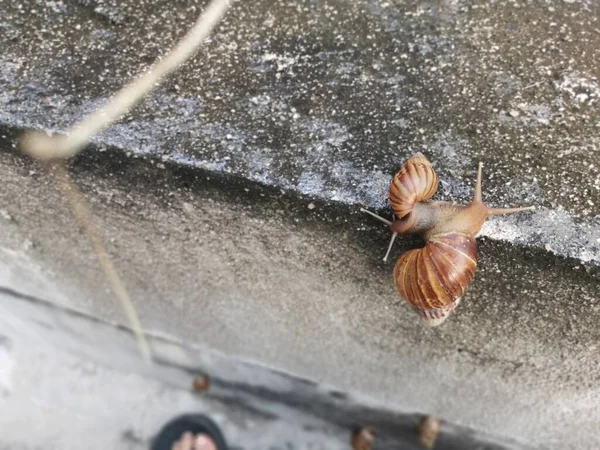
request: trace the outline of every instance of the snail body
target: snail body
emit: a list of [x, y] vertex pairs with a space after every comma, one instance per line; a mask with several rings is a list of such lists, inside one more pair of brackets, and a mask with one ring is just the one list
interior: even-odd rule
[[394, 269], [394, 282], [400, 294], [424, 319], [431, 326], [438, 326], [454, 311], [473, 279], [476, 271], [478, 254], [475, 236], [480, 230], [488, 216], [505, 214], [534, 209], [530, 207], [499, 209], [488, 208], [482, 201], [481, 181], [482, 177], [482, 164], [479, 165], [473, 200], [469, 205], [457, 205], [446, 202], [432, 202], [428, 200], [435, 194], [439, 183], [437, 175], [430, 163], [421, 153], [410, 158], [395, 175], [390, 186], [389, 200], [396, 219], [389, 221], [367, 210], [362, 210], [387, 224], [393, 233], [384, 261], [386, 260], [397, 234], [420, 234], [426, 242], [423, 248], [406, 251], [398, 260]]

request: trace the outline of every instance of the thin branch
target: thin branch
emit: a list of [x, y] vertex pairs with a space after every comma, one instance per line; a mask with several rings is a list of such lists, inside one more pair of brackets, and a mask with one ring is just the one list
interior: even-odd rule
[[145, 73], [123, 88], [104, 105], [81, 122], [75, 125], [64, 135], [50, 136], [42, 132], [35, 131], [25, 134], [21, 140], [22, 151], [49, 164], [51, 171], [68, 198], [77, 220], [83, 227], [94, 252], [97, 256], [115, 294], [120, 301], [135, 334], [144, 360], [151, 364], [151, 352], [142, 327], [130, 298], [104, 246], [99, 232], [93, 224], [91, 213], [86, 201], [75, 184], [70, 179], [61, 159], [75, 156], [97, 133], [117, 120], [131, 109], [147, 94], [157, 87], [164, 78], [193, 56], [228, 9], [232, 0], [213, 0], [199, 17], [191, 29], [167, 55], [156, 63]]
[[68, 131], [66, 136], [61, 135], [49, 136], [45, 133], [36, 131], [27, 133], [21, 141], [21, 147], [24, 152], [40, 160], [47, 160], [72, 157], [78, 153], [89, 141], [92, 137], [126, 113], [151, 91], [168, 75], [189, 59], [194, 54], [229, 8], [231, 0], [213, 0], [186, 35], [164, 58], [160, 60], [144, 74], [124, 87], [103, 106], [91, 114], [83, 121], [75, 125]]
[[77, 220], [82, 225], [83, 230], [89, 241], [94, 252], [97, 256], [115, 295], [120, 301], [128, 319], [136, 336], [142, 357], [146, 362], [151, 363], [151, 353], [149, 345], [146, 339], [139, 319], [128, 293], [111, 260], [104, 246], [99, 232], [93, 223], [91, 213], [86, 201], [76, 185], [70, 178], [62, 160], [49, 163], [51, 173], [55, 176], [58, 184], [62, 189], [70, 204]]

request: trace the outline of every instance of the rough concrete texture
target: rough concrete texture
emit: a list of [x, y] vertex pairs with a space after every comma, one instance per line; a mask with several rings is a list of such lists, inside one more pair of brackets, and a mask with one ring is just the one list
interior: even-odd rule
[[[542, 252], [482, 238], [480, 270], [458, 313], [440, 329], [428, 329], [398, 296], [390, 280], [391, 265], [381, 263], [388, 233], [377, 225], [367, 229], [363, 215], [317, 202], [315, 210], [305, 207], [310, 201], [259, 186], [243, 189], [232, 180], [216, 181], [175, 166], [161, 169], [146, 159], [134, 161], [115, 153], [87, 152], [70, 168], [93, 206], [97, 223], [107, 239], [109, 250], [132, 295], [145, 329], [165, 332], [191, 343], [202, 343], [230, 355], [261, 362], [342, 390], [357, 393], [384, 407], [407, 413], [436, 414], [457, 424], [514, 439], [541, 448], [593, 448], [597, 445], [598, 391], [598, 271], [571, 260], [548, 260]], [[8, 205], [1, 238], [3, 274], [2, 286], [93, 314], [98, 317], [123, 322], [121, 311], [108, 289], [94, 257], [52, 179], [25, 158], [4, 151], [1, 155], [1, 204]], [[402, 241], [394, 251], [394, 257], [416, 243]]]
[[[92, 204], [96, 218], [139, 309], [144, 327], [267, 364], [368, 397], [377, 404], [408, 413], [434, 413], [458, 424], [519, 440], [539, 448], [599, 448], [599, 370], [600, 250], [598, 114], [599, 4], [592, 2], [386, 2], [373, 0], [358, 2], [238, 2], [199, 55], [126, 118], [97, 137], [95, 144], [70, 167]], [[202, 4], [162, 2], [37, 2], [0, 5], [0, 115], [2, 147], [0, 158], [1, 285], [110, 320], [123, 321], [86, 242], [54, 184], [39, 167], [14, 154], [17, 130], [35, 128], [60, 132], [163, 53], [194, 19]], [[383, 208], [389, 179], [405, 158], [416, 150], [427, 153], [443, 181], [437, 198], [464, 201], [469, 198], [478, 160], [486, 162], [485, 197], [491, 206], [537, 204], [538, 212], [491, 220], [484, 230], [477, 276], [456, 315], [439, 330], [426, 329], [398, 297], [390, 280], [391, 266], [380, 263], [389, 233], [356, 212], [358, 204]], [[404, 239], [394, 248], [394, 258], [417, 242]]]
[[[238, 2], [199, 55], [131, 114], [99, 136], [97, 142], [134, 153], [159, 155], [165, 160], [231, 174], [330, 200], [384, 207], [389, 178], [407, 156], [416, 151], [427, 152], [443, 180], [440, 197], [463, 201], [470, 191], [478, 160], [486, 162], [486, 197], [493, 205], [534, 203], [541, 209], [526, 220], [516, 217], [494, 219], [482, 233], [493, 238], [539, 247], [558, 254], [600, 264], [600, 161], [597, 69], [600, 63], [599, 3], [588, 1], [452, 1], [392, 2], [383, 0], [308, 2], [291, 1]], [[163, 54], [195, 19], [203, 3], [187, 1], [174, 8], [171, 1], [72, 1], [64, 2], [3, 2], [0, 23], [3, 34], [0, 77], [0, 122], [13, 125], [59, 131], [95, 108], [109, 95]]]
[[[0, 289], [0, 326], [0, 406], [11, 413], [0, 415], [0, 449], [33, 448], [79, 449], [83, 440], [89, 449], [146, 449], [162, 425], [180, 413], [203, 412], [218, 422], [233, 449], [264, 450], [337, 450], [348, 449], [352, 431], [367, 423], [377, 426], [377, 449], [402, 450], [418, 450], [423, 448], [417, 443], [419, 415], [403, 414], [373, 406], [363, 399], [286, 373], [231, 358], [203, 347], [188, 346], [169, 336], [149, 336], [154, 362], [151, 366], [141, 363], [135, 340], [128, 330], [43, 300], [6, 289]], [[528, 448], [507, 440], [480, 433], [442, 421], [436, 446], [448, 450], [471, 448], [486, 450], [524, 450]], [[208, 391], [192, 392], [193, 379], [200, 374], [210, 379]], [[23, 435], [23, 417], [28, 417], [27, 440]]]

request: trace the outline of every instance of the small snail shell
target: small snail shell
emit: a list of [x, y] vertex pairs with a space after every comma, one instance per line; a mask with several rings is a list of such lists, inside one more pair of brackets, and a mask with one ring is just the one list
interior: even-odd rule
[[375, 439], [375, 430], [371, 427], [364, 427], [354, 431], [351, 440], [352, 450], [372, 450]]
[[434, 446], [440, 432], [440, 421], [437, 417], [427, 416], [420, 421], [419, 426], [419, 430], [418, 438], [419, 442], [423, 448], [428, 449], [432, 449]]
[[210, 386], [210, 380], [208, 376], [203, 374], [200, 374], [195, 376], [192, 383], [192, 387], [195, 392], [203, 392], [208, 390]]
[[437, 190], [438, 184], [438, 177], [430, 163], [423, 155], [417, 154], [409, 159], [395, 176], [390, 186], [389, 197], [391, 205], [398, 219], [402, 219], [412, 211], [416, 202], [429, 200], [433, 196]]
[[425, 238], [426, 244], [423, 248], [406, 251], [396, 263], [394, 270], [394, 281], [401, 296], [412, 305], [428, 324], [438, 326], [454, 311], [473, 279], [476, 270], [478, 253], [475, 236], [481, 228], [487, 217], [534, 209], [534, 207], [495, 209], [488, 208], [482, 201], [482, 163], [479, 164], [473, 200], [469, 205], [464, 206], [441, 202], [427, 201], [437, 192], [438, 178], [429, 161], [420, 153], [409, 159], [394, 177], [390, 187], [389, 199], [397, 220], [389, 221], [369, 211], [363, 210], [390, 226], [393, 234], [384, 262], [398, 233], [419, 233]]

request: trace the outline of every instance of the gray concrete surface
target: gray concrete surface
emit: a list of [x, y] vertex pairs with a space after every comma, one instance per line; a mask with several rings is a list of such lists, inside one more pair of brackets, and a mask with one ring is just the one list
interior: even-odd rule
[[[597, 445], [598, 359], [596, 316], [599, 295], [598, 272], [570, 261], [548, 260], [542, 252], [482, 239], [480, 269], [466, 301], [454, 318], [438, 330], [426, 328], [398, 297], [390, 280], [391, 266], [380, 261], [387, 242], [387, 231], [375, 225], [366, 228], [363, 216], [333, 205], [307, 209], [307, 202], [265, 187], [239, 189], [231, 182], [220, 183], [176, 167], [160, 169], [147, 160], [119, 160], [119, 152], [109, 156], [90, 152], [72, 167], [75, 178], [92, 202], [97, 223], [104, 233], [117, 266], [131, 292], [145, 328], [211, 347], [234, 357], [256, 361], [368, 398], [374, 405], [408, 413], [436, 414], [457, 424], [517, 440], [541, 448], [592, 448]], [[21, 156], [5, 152], [0, 154], [1, 179], [5, 182], [0, 201], [9, 206], [1, 235], [3, 286], [120, 323], [124, 319], [61, 195], [48, 176]], [[397, 255], [415, 242], [401, 242], [395, 250]], [[581, 420], [583, 410], [590, 420]]]
[[[89, 449], [146, 449], [162, 425], [179, 414], [201, 412], [210, 415], [222, 428], [232, 449], [340, 450], [349, 448], [351, 433], [358, 426], [369, 424], [377, 428], [377, 449], [418, 450], [417, 435], [419, 415], [404, 414], [374, 406], [363, 399], [286, 373], [232, 358], [203, 346], [188, 346], [170, 336], [149, 336], [154, 358], [152, 366], [141, 364], [135, 341], [128, 330], [43, 300], [6, 289], [0, 289], [0, 405], [4, 413], [0, 417], [0, 449], [36, 448], [79, 449], [83, 443]], [[436, 449], [457, 450], [472, 448], [490, 450], [527, 449], [505, 438], [494, 437], [443, 421], [441, 425]], [[210, 389], [200, 393], [192, 392], [193, 378], [199, 374], [209, 375]], [[24, 430], [23, 417], [27, 417], [28, 430]]]
[[[98, 142], [141, 155], [153, 154], [178, 163], [243, 177], [327, 200], [383, 207], [389, 178], [409, 154], [425, 150], [443, 179], [441, 197], [462, 200], [470, 191], [478, 160], [487, 163], [486, 195], [494, 205], [535, 203], [542, 208], [524, 223], [517, 218], [496, 218], [482, 233], [493, 238], [543, 248], [560, 255], [600, 264], [600, 149], [598, 141], [598, 76], [600, 37], [596, 30], [600, 4], [589, 1], [517, 2], [433, 1], [407, 2], [337, 0], [324, 2], [269, 1], [237, 3], [199, 55], [130, 115], [98, 137]], [[0, 122], [17, 126], [63, 130], [165, 52], [194, 20], [200, 6], [193, 2], [174, 7], [168, 2], [113, 2], [89, 0], [49, 3], [7, 2], [2, 5], [3, 52], [0, 58]]]
[[[200, 55], [130, 115], [98, 137], [95, 143], [71, 168], [88, 198], [147, 328], [219, 350], [232, 357], [257, 361], [361, 396], [374, 404], [406, 413], [433, 413], [458, 424], [544, 448], [599, 448], [598, 338], [600, 238], [598, 144], [598, 4], [591, 2], [370, 2], [238, 2]], [[42, 169], [14, 152], [17, 134], [21, 129], [63, 130], [158, 56], [194, 20], [196, 4], [83, 2], [1, 4], [2, 53], [0, 57], [0, 254], [2, 286], [115, 322], [124, 321], [61, 195]], [[357, 212], [359, 204], [381, 209], [389, 180], [402, 161], [415, 150], [427, 153], [443, 180], [438, 198], [464, 201], [469, 197], [478, 159], [486, 162], [485, 193], [490, 206], [538, 204], [538, 212], [489, 221], [480, 240], [481, 259], [475, 281], [457, 314], [439, 330], [425, 329], [395, 292], [390, 280], [391, 266], [379, 262], [387, 244], [387, 232]], [[394, 250], [395, 257], [417, 242], [403, 239]]]

